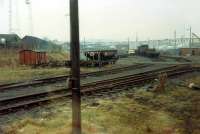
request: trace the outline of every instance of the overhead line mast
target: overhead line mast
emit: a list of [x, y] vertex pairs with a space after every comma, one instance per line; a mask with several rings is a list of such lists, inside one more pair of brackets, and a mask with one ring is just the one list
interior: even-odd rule
[[16, 6], [16, 20], [15, 18], [16, 22], [16, 33], [17, 31], [19, 35], [20, 33], [20, 23], [19, 10], [19, 0], [16, 0], [16, 4], [15, 2]]
[[192, 28], [190, 26], [189, 32], [190, 30], [190, 35], [189, 44], [189, 48], [193, 47], [192, 46]]
[[[18, 21], [19, 17], [18, 14], [19, 16], [18, 8], [19, 4], [18, 6], [18, 0], [15, 0], [15, 3], [12, 2], [14, 2], [13, 0], [9, 0], [8, 3], [8, 33], [11, 34], [14, 32], [20, 32], [19, 26], [20, 28], [19, 19]], [[13, 11], [13, 7], [16, 11], [14, 12], [16, 12], [14, 15]], [[13, 16], [16, 15], [15, 18], [16, 18], [14, 21]], [[12, 6], [14, 5], [15, 7]], [[14, 24], [16, 25], [13, 25]]]
[[9, 34], [13, 33], [12, 32], [12, 0], [9, 0]]
[[29, 13], [28, 15], [29, 19], [29, 31], [30, 33], [28, 34], [33, 35], [33, 23], [32, 10], [32, 5], [31, 0], [26, 0], [25, 2], [28, 7]]
[[177, 33], [175, 29], [174, 34], [174, 48], [177, 49]]

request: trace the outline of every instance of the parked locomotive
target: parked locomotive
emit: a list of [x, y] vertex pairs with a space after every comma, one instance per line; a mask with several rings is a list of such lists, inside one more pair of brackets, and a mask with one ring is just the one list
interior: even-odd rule
[[158, 58], [160, 55], [161, 54], [154, 49], [150, 49], [148, 45], [141, 45], [141, 47], [140, 45], [136, 51], [136, 55], [147, 57], [154, 58]]
[[109, 64], [115, 64], [115, 63], [118, 59], [117, 50], [99, 50], [97, 51], [86, 51], [85, 54], [86, 58], [87, 56], [87, 61], [91, 63], [93, 65], [100, 65], [98, 66]]

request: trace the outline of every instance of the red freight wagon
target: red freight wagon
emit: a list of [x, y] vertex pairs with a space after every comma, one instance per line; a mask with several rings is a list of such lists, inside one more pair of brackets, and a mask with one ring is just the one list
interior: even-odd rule
[[23, 50], [19, 52], [19, 54], [20, 64], [25, 65], [35, 65], [46, 64], [47, 62], [47, 57], [46, 52], [37, 52], [30, 50]]
[[[40, 52], [37, 52], [37, 54], [38, 64], [42, 64], [41, 61], [41, 57], [42, 59]], [[39, 59], [40, 59], [40, 60], [39, 61]]]
[[37, 65], [38, 64], [37, 61], [38, 60], [37, 57], [37, 53], [33, 51], [32, 51], [30, 55], [30, 60], [31, 64], [29, 65]]
[[46, 52], [37, 52], [38, 65], [39, 64], [43, 64], [47, 63], [47, 59]]
[[40, 52], [41, 56], [41, 62], [42, 64], [46, 64], [47, 63], [47, 59], [46, 52]]
[[32, 57], [35, 57], [31, 55], [33, 55], [33, 52], [30, 50], [24, 50], [20, 51], [20, 52], [19, 56], [20, 54], [20, 64], [27, 65], [32, 65], [33, 64]]

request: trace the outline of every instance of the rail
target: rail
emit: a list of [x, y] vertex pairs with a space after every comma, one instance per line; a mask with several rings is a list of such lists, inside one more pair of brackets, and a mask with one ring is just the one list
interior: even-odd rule
[[[185, 73], [189, 73], [195, 71], [199, 71], [199, 68], [194, 68], [188, 65], [175, 65], [177, 66], [172, 66], [164, 68], [137, 74], [106, 80], [85, 84], [81, 86], [81, 91], [82, 95], [84, 95], [88, 93], [99, 92], [104, 90], [107, 91], [117, 88], [121, 88], [125, 87], [142, 85], [155, 79], [161, 73], [165, 73], [170, 77], [180, 75]], [[30, 106], [31, 107], [36, 106], [45, 102], [48, 102], [52, 100], [62, 99], [66, 97], [70, 97], [71, 95], [70, 89], [60, 89], [55, 91], [49, 92], [43, 92], [35, 94], [25, 95], [20, 96], [8, 99], [0, 100], [0, 104], [1, 106], [0, 110], [0, 114], [7, 114], [7, 113], [16, 111], [22, 108]]]

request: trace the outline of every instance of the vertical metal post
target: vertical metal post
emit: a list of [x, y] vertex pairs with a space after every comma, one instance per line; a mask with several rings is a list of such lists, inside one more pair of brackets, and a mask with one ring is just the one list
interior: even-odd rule
[[19, 35], [20, 35], [20, 25], [19, 12], [19, 0], [16, 0], [16, 29]]
[[78, 4], [78, 0], [70, 0], [70, 44], [71, 50], [70, 48], [71, 60], [71, 69], [72, 77], [71, 81], [72, 93], [72, 133], [75, 134], [81, 134], [81, 103], [80, 84], [80, 50], [79, 31], [79, 21]]
[[189, 48], [191, 48], [192, 42], [192, 28], [190, 26], [190, 37], [189, 44]]
[[12, 0], [9, 0], [9, 34], [13, 33], [12, 32]]
[[138, 32], [136, 32], [136, 38], [135, 49], [136, 49], [138, 45], [137, 46], [138, 42]]
[[83, 52], [85, 52], [86, 45], [86, 41], [84, 36], [84, 43]]
[[128, 36], [128, 50], [130, 47], [130, 38]]
[[128, 49], [127, 53], [129, 54], [130, 46], [130, 38], [128, 36]]
[[[68, 22], [69, 24], [68, 19], [68, 18], [70, 15], [69, 14], [65, 14], [66, 22], [66, 28], [68, 28]], [[65, 35], [66, 33], [65, 37], [66, 35], [66, 39], [65, 40], [67, 45], [68, 40], [67, 42], [68, 37], [67, 39], [68, 34], [67, 36], [68, 31], [67, 29]]]
[[138, 32], [136, 32], [136, 42], [138, 42]]
[[176, 52], [177, 46], [177, 41], [176, 34], [177, 34], [175, 29], [174, 34], [174, 41], [175, 45], [174, 43], [175, 52]]

